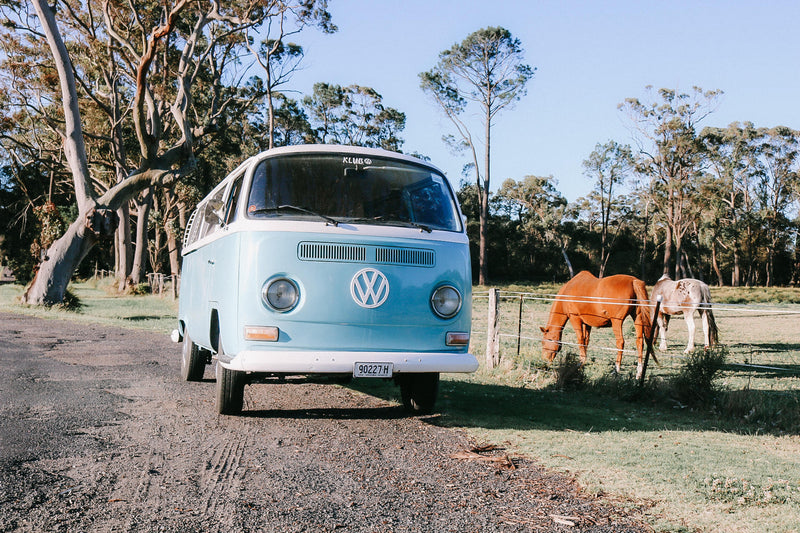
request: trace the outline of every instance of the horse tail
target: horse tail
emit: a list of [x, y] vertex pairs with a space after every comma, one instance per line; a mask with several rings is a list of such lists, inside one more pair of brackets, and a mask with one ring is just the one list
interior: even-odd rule
[[636, 312], [641, 321], [643, 326], [642, 330], [644, 337], [645, 350], [651, 354], [656, 364], [660, 364], [652, 347], [650, 340], [653, 323], [651, 316], [650, 304], [645, 283], [639, 279], [635, 279], [633, 283], [634, 292], [637, 298], [637, 303]]
[[650, 338], [652, 324], [651, 313], [649, 306], [649, 299], [644, 281], [635, 280], [633, 284], [634, 291], [637, 298], [637, 314], [640, 318], [643, 324], [646, 338]]
[[706, 315], [709, 331], [709, 345], [714, 347], [718, 342], [718, 329], [711, 306], [710, 288], [706, 285], [702, 287], [703, 305], [704, 311]]

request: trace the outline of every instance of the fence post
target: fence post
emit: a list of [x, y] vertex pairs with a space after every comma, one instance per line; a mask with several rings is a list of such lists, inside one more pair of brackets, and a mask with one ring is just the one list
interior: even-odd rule
[[499, 306], [498, 289], [492, 287], [489, 291], [487, 342], [486, 349], [486, 365], [488, 369], [492, 369], [499, 365], [500, 360], [499, 347], [499, 330], [498, 326], [499, 312]]
[[[655, 309], [651, 323], [651, 329], [649, 337], [646, 340], [646, 352], [643, 363], [642, 373], [640, 377], [639, 385], [643, 387], [650, 354], [653, 352], [653, 342], [658, 316], [662, 300], [660, 294], [657, 298]], [[655, 359], [655, 354], [653, 354], [653, 355]]]
[[520, 354], [521, 344], [522, 317], [523, 311], [523, 305], [524, 299], [523, 295], [520, 295], [519, 298], [518, 327], [517, 342], [517, 348], [516, 353], [518, 358]]

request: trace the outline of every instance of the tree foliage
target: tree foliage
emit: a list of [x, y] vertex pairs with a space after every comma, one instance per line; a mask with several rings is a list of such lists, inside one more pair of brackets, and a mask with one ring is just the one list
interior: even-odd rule
[[[456, 147], [470, 152], [480, 205], [479, 218], [479, 284], [485, 284], [488, 276], [487, 257], [489, 205], [491, 178], [491, 133], [493, 120], [498, 113], [511, 105], [525, 95], [527, 82], [532, 78], [535, 70], [523, 62], [524, 52], [520, 41], [507, 30], [500, 27], [489, 27], [472, 33], [461, 42], [440, 53], [438, 62], [431, 70], [420, 74], [421, 89], [432, 98], [450, 120], [456, 129], [457, 137], [446, 136], [445, 140]], [[484, 157], [481, 166], [478, 155], [479, 151], [478, 140], [472, 135], [473, 128], [465, 117], [467, 109], [474, 106], [478, 108], [483, 128]]]

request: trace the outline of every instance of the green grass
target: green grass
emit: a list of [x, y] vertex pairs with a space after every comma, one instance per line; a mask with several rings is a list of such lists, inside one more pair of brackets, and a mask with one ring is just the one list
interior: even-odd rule
[[[441, 415], [431, 419], [434, 424], [463, 428], [480, 441], [504, 444], [510, 451], [533, 458], [548, 467], [576, 476], [588, 492], [605, 495], [620, 504], [644, 509], [648, 522], [658, 531], [729, 531], [733, 532], [800, 531], [800, 314], [800, 289], [712, 289], [715, 302], [723, 302], [726, 308], [715, 313], [728, 359], [717, 385], [717, 401], [699, 409], [670, 398], [668, 382], [685, 364], [686, 326], [679, 316], [670, 323], [668, 351], [657, 352], [661, 366], [650, 361], [647, 384], [639, 394], [634, 378], [635, 354], [624, 354], [622, 377], [612, 376], [614, 337], [610, 329], [593, 329], [585, 373], [588, 385], [578, 389], [558, 390], [553, 372], [542, 362], [539, 326], [546, 324], [549, 302], [534, 297], [523, 299], [521, 337], [518, 351], [519, 294], [553, 295], [559, 288], [555, 285], [501, 287], [508, 298], [501, 299], [501, 367], [489, 372], [483, 367], [474, 375], [447, 375], [442, 382], [438, 407]], [[486, 334], [487, 301], [475, 287], [472, 351], [483, 364]], [[396, 399], [397, 392], [387, 385], [366, 382], [357, 385], [364, 392]], [[634, 345], [633, 323], [626, 322], [626, 349]], [[696, 318], [696, 342], [702, 347], [702, 327]], [[574, 333], [568, 325], [563, 340], [574, 343]], [[773, 313], [781, 309], [795, 314]], [[572, 346], [562, 352], [578, 351]]]
[[[593, 330], [584, 387], [558, 390], [552, 370], [541, 361], [538, 326], [545, 323], [549, 304], [546, 300], [526, 299], [523, 303], [522, 339], [517, 355], [519, 299], [503, 299], [501, 316], [503, 364], [491, 372], [482, 367], [475, 375], [443, 375], [438, 404], [440, 414], [427, 419], [430, 423], [465, 429], [477, 440], [504, 445], [511, 454], [521, 454], [577, 478], [589, 493], [603, 495], [618, 505], [640, 508], [656, 531], [788, 532], [800, 530], [800, 368], [800, 321], [797, 314], [773, 314], [777, 308], [797, 312], [800, 293], [797, 289], [724, 289], [712, 289], [715, 300], [732, 308], [717, 313], [721, 341], [727, 347], [728, 363], [717, 386], [722, 389], [716, 403], [696, 409], [668, 397], [664, 384], [679, 371], [685, 360], [686, 328], [681, 318], [671, 321], [668, 352], [658, 354], [662, 365], [650, 364], [647, 384], [640, 394], [633, 378], [635, 356], [625, 354], [622, 377], [611, 376], [613, 352], [602, 349], [614, 345], [610, 329]], [[71, 287], [84, 304], [79, 313], [31, 308], [14, 303], [22, 288], [0, 285], [0, 309], [50, 318], [63, 318], [168, 332], [174, 327], [177, 304], [167, 296], [116, 296], [102, 284], [84, 283]], [[483, 362], [487, 301], [475, 288], [472, 352]], [[385, 381], [355, 380], [354, 389], [399, 402], [399, 390]], [[502, 287], [506, 291], [553, 295], [559, 287], [555, 285]], [[631, 322], [625, 331], [629, 347], [634, 342]], [[568, 326], [565, 341], [573, 334]]]
[[178, 303], [168, 294], [162, 295], [126, 296], [117, 294], [111, 286], [111, 279], [71, 283], [68, 290], [80, 300], [80, 309], [73, 311], [66, 311], [58, 307], [48, 308], [27, 306], [20, 303], [24, 288], [18, 285], [5, 284], [0, 286], [0, 311], [22, 313], [43, 318], [57, 319], [62, 318], [93, 323], [154, 331], [169, 332], [176, 327]]

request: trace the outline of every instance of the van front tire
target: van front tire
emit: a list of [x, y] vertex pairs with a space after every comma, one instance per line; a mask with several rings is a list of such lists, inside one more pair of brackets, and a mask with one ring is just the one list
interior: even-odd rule
[[398, 382], [400, 386], [403, 405], [406, 410], [413, 414], [419, 415], [432, 414], [438, 393], [439, 383], [439, 373], [411, 373], [409, 374], [398, 374]]
[[216, 368], [217, 409], [219, 414], [228, 415], [236, 415], [241, 413], [243, 406], [243, 400], [245, 380], [245, 376], [243, 372], [226, 369], [217, 361]]
[[202, 381], [205, 369], [207, 358], [207, 352], [194, 343], [191, 339], [187, 330], [184, 334], [182, 351], [181, 368], [181, 375], [183, 380], [188, 381]]

